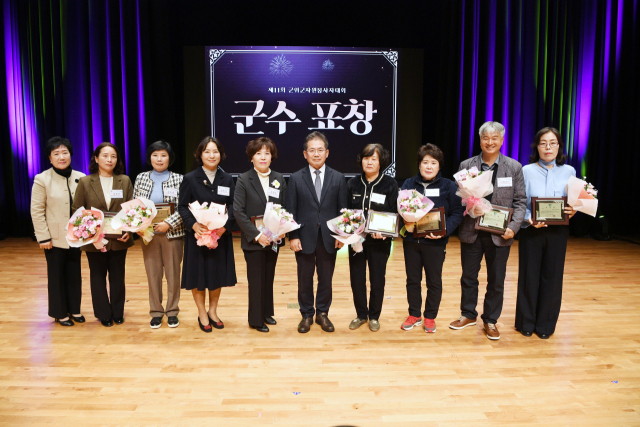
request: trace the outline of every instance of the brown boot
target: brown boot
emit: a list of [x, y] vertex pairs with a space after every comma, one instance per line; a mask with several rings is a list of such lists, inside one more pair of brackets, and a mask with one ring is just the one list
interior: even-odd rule
[[500, 338], [500, 334], [495, 324], [488, 323], [484, 323], [484, 330], [488, 339], [493, 340], [499, 340]]
[[320, 325], [323, 331], [328, 332], [334, 332], [334, 327], [332, 323], [328, 318], [326, 313], [320, 313], [316, 316], [315, 323], [316, 323]]
[[301, 333], [308, 333], [313, 322], [313, 317], [306, 317], [301, 320], [301, 321], [298, 326], [298, 332]]

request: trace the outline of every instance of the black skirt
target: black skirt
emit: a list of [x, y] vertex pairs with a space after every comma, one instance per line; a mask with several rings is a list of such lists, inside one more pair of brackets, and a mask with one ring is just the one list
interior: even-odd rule
[[204, 246], [198, 246], [197, 241], [193, 232], [187, 232], [185, 238], [183, 265], [181, 284], [181, 288], [188, 290], [197, 289], [201, 291], [207, 290], [212, 291], [222, 287], [227, 287], [234, 286], [237, 282], [232, 237], [230, 232], [226, 232], [218, 241], [218, 247], [214, 249], [210, 249]]

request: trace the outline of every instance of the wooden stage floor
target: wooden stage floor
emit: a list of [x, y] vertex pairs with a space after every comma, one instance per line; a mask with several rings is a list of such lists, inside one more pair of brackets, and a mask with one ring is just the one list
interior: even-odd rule
[[510, 426], [514, 425], [579, 426], [640, 425], [640, 245], [571, 238], [567, 257], [562, 310], [556, 334], [546, 341], [535, 337], [525, 338], [514, 330], [518, 259], [517, 242], [509, 259], [503, 314], [498, 325], [503, 337], [495, 343], [485, 338], [480, 325], [460, 331], [449, 330], [448, 323], [459, 316], [460, 245], [456, 237], [450, 241], [444, 271], [444, 293], [435, 334], [426, 334], [421, 327], [407, 332], [399, 328], [407, 313], [402, 242], [396, 239], [389, 265], [380, 332], [371, 333], [366, 326], [351, 332], [347, 326], [355, 316], [349, 282], [347, 253], [339, 253], [334, 282], [334, 297], [330, 315], [337, 332], [324, 334], [316, 324], [308, 334], [297, 334], [300, 311], [286, 306], [297, 301], [295, 258], [288, 247], [281, 252], [275, 284], [276, 325], [267, 335], [248, 328], [247, 319], [246, 265], [236, 237], [234, 241], [239, 284], [222, 291], [219, 314], [227, 327], [207, 335], [198, 330], [196, 310], [190, 292], [182, 292], [180, 327], [150, 330], [147, 284], [139, 241], [128, 254], [126, 324], [106, 329], [93, 317], [86, 259], [83, 255], [83, 313], [89, 322], [65, 329], [47, 316], [46, 261], [41, 249], [29, 239], [10, 239], [0, 242], [0, 425], [7, 426], [210, 426], [265, 425], [288, 426], [384, 425], [445, 426]]

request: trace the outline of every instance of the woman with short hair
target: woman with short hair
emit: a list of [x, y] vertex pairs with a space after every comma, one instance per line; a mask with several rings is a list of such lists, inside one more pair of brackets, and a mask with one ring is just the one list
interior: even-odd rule
[[409, 330], [416, 326], [422, 325], [421, 311], [422, 303], [421, 291], [422, 269], [426, 273], [427, 294], [424, 310], [424, 330], [428, 333], [436, 333], [435, 319], [438, 313], [442, 295], [442, 271], [446, 253], [446, 247], [449, 237], [462, 221], [465, 210], [461, 203], [461, 198], [456, 195], [457, 187], [453, 181], [443, 177], [440, 169], [444, 159], [444, 155], [440, 148], [433, 144], [429, 143], [420, 147], [417, 153], [418, 174], [404, 182], [401, 189], [413, 189], [429, 198], [434, 204], [434, 208], [444, 207], [446, 235], [442, 236], [437, 236], [432, 233], [423, 237], [417, 238], [411, 233], [405, 233], [403, 245], [406, 274], [407, 299], [409, 304], [409, 315], [401, 326], [402, 330]]
[[[183, 179], [183, 175], [172, 172], [168, 169], [176, 158], [171, 146], [168, 142], [161, 140], [153, 143], [147, 149], [147, 162], [153, 169], [138, 175], [134, 185], [134, 199], [139, 198], [149, 199], [156, 204], [172, 204], [174, 213], [155, 225], [153, 239], [147, 244], [142, 245], [143, 258], [148, 279], [149, 290], [150, 314], [151, 318], [150, 327], [156, 329], [161, 327], [163, 316], [167, 315], [167, 325], [173, 329], [179, 325], [178, 315], [179, 311], [180, 287], [180, 271], [183, 254], [185, 229], [177, 207], [179, 196], [179, 189]], [[162, 306], [163, 295], [162, 290], [163, 274], [167, 277], [167, 299], [166, 308]]]
[[[531, 197], [567, 197], [566, 187], [569, 178], [576, 175], [575, 169], [566, 163], [562, 138], [558, 130], [552, 127], [545, 127], [538, 132], [534, 138], [529, 164], [523, 167], [527, 201], [526, 213], [519, 235], [519, 269], [515, 327], [523, 336], [530, 337], [534, 332], [542, 339], [548, 339], [555, 331], [561, 305], [564, 267], [569, 230], [567, 225], [556, 225], [550, 226], [542, 221], [533, 225]], [[576, 212], [572, 207], [565, 204], [564, 213], [571, 218]]]
[[36, 238], [44, 252], [47, 261], [48, 291], [48, 315], [62, 326], [73, 326], [75, 322], [84, 323], [85, 319], [81, 313], [82, 280], [81, 275], [81, 254], [79, 248], [71, 248], [66, 240], [68, 222], [73, 213], [72, 209], [73, 199], [79, 179], [85, 176], [82, 172], [73, 170], [71, 166], [71, 158], [73, 154], [73, 147], [68, 139], [61, 137], [52, 137], [47, 143], [44, 151], [53, 167], [35, 176], [32, 190], [31, 213]]
[[251, 218], [263, 215], [268, 202], [285, 206], [286, 182], [281, 174], [270, 169], [270, 164], [277, 156], [277, 149], [273, 141], [266, 137], [260, 137], [249, 142], [246, 149], [247, 156], [253, 165], [251, 169], [237, 178], [234, 200], [234, 214], [241, 232], [241, 245], [247, 266], [247, 273], [249, 301], [248, 310], [248, 320], [250, 327], [260, 332], [269, 332], [268, 324], [272, 326], [277, 323], [274, 318], [273, 285], [279, 250], [284, 244], [284, 235], [281, 244], [273, 245], [269, 238], [258, 229]]

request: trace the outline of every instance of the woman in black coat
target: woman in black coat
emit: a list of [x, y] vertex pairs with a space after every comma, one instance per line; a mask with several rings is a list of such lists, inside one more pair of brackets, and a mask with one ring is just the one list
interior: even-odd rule
[[[218, 168], [219, 162], [225, 158], [224, 149], [216, 138], [206, 137], [199, 144], [194, 155], [196, 162], [200, 167], [185, 175], [179, 190], [179, 203], [178, 210], [187, 230], [185, 240], [181, 288], [192, 291], [198, 310], [200, 328], [205, 332], [211, 332], [213, 327], [220, 330], [225, 326], [217, 314], [217, 309], [221, 288], [233, 286], [237, 283], [231, 229], [234, 222], [233, 208], [234, 186], [232, 176]], [[197, 245], [197, 235], [203, 235], [209, 231], [206, 226], [197, 222], [189, 208], [189, 204], [196, 201], [226, 205], [228, 210], [228, 220], [224, 226], [217, 231], [220, 237], [217, 248], [213, 249]], [[205, 306], [205, 293], [209, 290], [209, 311]]]
[[[384, 237], [379, 233], [367, 235], [363, 247], [363, 251], [359, 253], [354, 252], [350, 244], [349, 249], [349, 259], [351, 284], [357, 316], [349, 325], [350, 330], [357, 329], [368, 321], [370, 330], [374, 332], [380, 329], [379, 317], [381, 312], [384, 295], [386, 267], [391, 249], [392, 239]], [[362, 174], [349, 180], [347, 184], [348, 198], [348, 209], [362, 209], [366, 218], [370, 209], [375, 211], [397, 213], [398, 186], [395, 179], [380, 172], [389, 164], [390, 153], [379, 144], [370, 144], [364, 147], [357, 160], [363, 170]], [[369, 263], [369, 274], [371, 287], [368, 308], [367, 303], [366, 268]]]
[[[268, 325], [274, 325], [278, 322], [274, 319], [273, 285], [278, 254], [278, 246], [273, 246], [268, 237], [259, 230], [251, 218], [263, 215], [268, 202], [284, 205], [285, 201], [286, 184], [282, 175], [270, 169], [271, 160], [277, 157], [277, 149], [271, 138], [261, 137], [249, 142], [246, 151], [249, 159], [253, 164], [253, 168], [238, 177], [234, 200], [234, 212], [238, 225], [242, 232], [241, 245], [247, 265], [247, 275], [249, 295], [248, 320], [250, 327], [260, 332], [269, 332]], [[280, 246], [284, 245], [284, 238]]]

